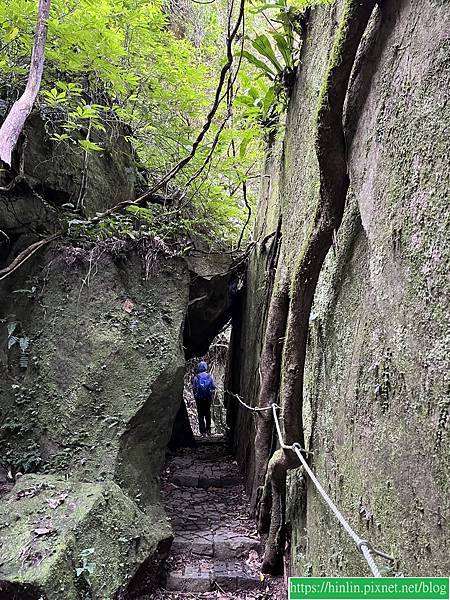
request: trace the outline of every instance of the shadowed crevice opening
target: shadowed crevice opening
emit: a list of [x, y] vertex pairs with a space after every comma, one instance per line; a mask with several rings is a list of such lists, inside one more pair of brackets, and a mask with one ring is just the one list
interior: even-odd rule
[[[241, 258], [232, 260], [228, 254], [212, 256], [192, 256], [188, 261], [190, 269], [190, 286], [189, 303], [184, 328], [183, 336], [186, 362], [185, 393], [174, 421], [169, 449], [173, 450], [179, 447], [191, 447], [195, 445], [195, 438], [190, 421], [196, 418], [190, 386], [196, 363], [202, 359], [209, 363], [216, 363], [216, 372], [220, 371], [220, 398], [214, 407], [216, 422], [221, 421], [218, 433], [225, 433], [228, 417], [225, 413], [226, 407], [225, 397], [226, 375], [228, 371], [228, 348], [230, 336], [235, 323], [238, 323], [242, 304], [241, 299], [244, 287], [244, 275], [247, 262]], [[220, 346], [226, 345], [225, 349]]]

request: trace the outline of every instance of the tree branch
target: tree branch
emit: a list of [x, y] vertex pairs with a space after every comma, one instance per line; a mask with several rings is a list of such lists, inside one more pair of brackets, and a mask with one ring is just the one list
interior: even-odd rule
[[227, 40], [226, 50], [227, 58], [226, 62], [221, 70], [218, 83], [215, 94], [214, 101], [201, 130], [193, 144], [190, 152], [181, 160], [161, 179], [151, 188], [135, 200], [121, 202], [104, 212], [89, 220], [88, 223], [93, 224], [112, 214], [119, 212], [129, 206], [139, 206], [145, 203], [153, 194], [159, 190], [176, 176], [192, 159], [195, 155], [199, 146], [208, 132], [219, 107], [223, 99], [222, 91], [226, 80], [227, 75], [231, 68], [233, 61], [233, 43], [238, 33], [244, 18], [244, 14], [245, 0], [240, 0], [239, 13], [235, 24]]
[[0, 160], [10, 166], [12, 154], [25, 123], [32, 109], [40, 88], [42, 78], [45, 55], [45, 48], [47, 33], [47, 24], [50, 8], [50, 0], [39, 0], [38, 16], [33, 49], [28, 80], [25, 90], [21, 97], [14, 103], [9, 113], [5, 119], [0, 129]]

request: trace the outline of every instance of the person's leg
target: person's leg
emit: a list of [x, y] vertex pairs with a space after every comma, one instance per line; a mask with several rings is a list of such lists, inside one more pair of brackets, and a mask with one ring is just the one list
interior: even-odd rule
[[209, 436], [211, 433], [211, 400], [208, 400], [205, 404], [205, 420], [206, 432]]
[[198, 416], [199, 430], [201, 435], [204, 435], [206, 432], [206, 428], [204, 420], [204, 413], [201, 399], [197, 400], [196, 399], [196, 404]]

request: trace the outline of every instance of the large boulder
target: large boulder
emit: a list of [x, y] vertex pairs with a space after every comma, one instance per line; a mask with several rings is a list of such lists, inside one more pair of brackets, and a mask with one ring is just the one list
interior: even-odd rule
[[[160, 241], [115, 239], [89, 244], [65, 239], [48, 245], [0, 283], [0, 542], [0, 596], [4, 598], [81, 598], [112, 599], [119, 595], [131, 577], [133, 590], [152, 572], [170, 541], [170, 530], [160, 505], [159, 478], [173, 429], [173, 445], [194, 443], [182, 398], [186, 343], [188, 352], [203, 352], [230, 316], [237, 270], [227, 255], [186, 259], [172, 257]], [[134, 159], [129, 145], [119, 128], [96, 140], [105, 150], [85, 156], [76, 145], [55, 144], [46, 133], [47, 114], [31, 114], [13, 160], [13, 168], [0, 174], [0, 264], [5, 267], [42, 235], [61, 230], [61, 220], [74, 220], [73, 206], [87, 217], [133, 196], [135, 185]], [[86, 590], [83, 574], [77, 575], [83, 560], [97, 564]], [[56, 508], [52, 500], [65, 497]], [[72, 205], [71, 216], [63, 214]], [[185, 329], [188, 306], [190, 318]]]
[[189, 305], [184, 334], [184, 343], [186, 350], [186, 359], [206, 354], [212, 341], [221, 331], [231, 319], [237, 296], [242, 283], [242, 275], [246, 262], [242, 256], [234, 257], [226, 252], [213, 254], [201, 253], [193, 253], [186, 258], [188, 264], [191, 279]]
[[50, 475], [27, 475], [22, 477], [0, 507], [0, 537], [2, 545], [2, 556], [0, 566], [0, 594], [3, 600], [23, 599], [74, 600], [84, 597], [111, 600], [134, 575], [137, 569], [148, 557], [159, 553], [162, 557], [172, 541], [171, 529], [162, 510], [157, 505], [144, 513], [113, 482], [91, 483], [60, 479]]
[[[159, 479], [174, 420], [182, 399], [184, 364], [182, 335], [189, 294], [189, 276], [185, 261], [174, 258], [156, 258], [150, 275], [146, 278], [146, 266], [137, 252], [126, 248], [84, 248], [59, 244], [25, 265], [14, 277], [4, 280], [0, 288], [1, 309], [0, 350], [0, 394], [2, 401], [0, 416], [0, 463], [15, 477], [20, 472], [37, 471], [55, 476], [50, 482], [56, 488], [38, 498], [45, 504], [45, 498], [69, 491], [84, 513], [74, 517], [73, 543], [67, 545], [64, 530], [61, 537], [48, 535], [53, 556], [40, 567], [39, 586], [52, 598], [54, 579], [44, 576], [44, 570], [61, 556], [60, 542], [65, 545], [64, 560], [76, 567], [81, 549], [95, 547], [101, 549], [109, 546], [113, 520], [103, 526], [93, 513], [108, 491], [111, 499], [107, 509], [121, 517], [121, 527], [133, 531], [138, 517], [145, 542], [137, 554], [130, 555], [127, 544], [115, 545], [110, 556], [112, 573], [108, 585], [109, 590], [135, 570], [138, 563], [149, 560], [157, 545], [167, 539], [168, 529], [163, 527], [159, 499]], [[2, 528], [0, 536], [7, 535], [3, 543], [9, 547], [10, 532], [18, 536], [6, 570], [0, 571], [0, 581], [34, 584], [37, 580], [35, 566], [17, 560], [17, 549], [33, 530], [26, 524], [39, 517], [39, 506], [13, 500], [21, 488], [16, 485], [3, 510], [8, 514], [13, 505], [17, 520], [12, 529]], [[77, 537], [86, 527], [92, 530], [92, 542]], [[32, 480], [32, 485], [47, 482], [45, 474], [42, 479]], [[111, 593], [102, 596], [99, 591], [95, 598], [112, 598]]]
[[[55, 142], [49, 134], [49, 125], [56, 116], [45, 112], [33, 112], [28, 119], [23, 132], [13, 156], [12, 169], [0, 171], [0, 228], [9, 232], [22, 231], [44, 225], [48, 228], [57, 221], [58, 209], [65, 205], [72, 205], [87, 216], [91, 216], [124, 200], [132, 200], [135, 192], [137, 170], [132, 148], [126, 137], [129, 133], [123, 124], [106, 133], [95, 132], [93, 139], [103, 150], [87, 153], [75, 142]], [[7, 109], [6, 103], [0, 100], [0, 122]], [[80, 138], [84, 137], [82, 132], [73, 135]]]

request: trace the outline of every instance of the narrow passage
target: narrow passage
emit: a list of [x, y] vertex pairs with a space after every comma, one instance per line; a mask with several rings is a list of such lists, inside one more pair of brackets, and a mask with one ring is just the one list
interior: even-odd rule
[[186, 598], [199, 598], [264, 600], [287, 597], [283, 583], [260, 577], [260, 554], [261, 546], [253, 519], [249, 517], [248, 501], [237, 465], [230, 454], [224, 437], [217, 435], [206, 439], [197, 438], [197, 448], [181, 449], [169, 458], [162, 485], [163, 498], [175, 532], [175, 538], [167, 565], [167, 578], [165, 586], [154, 593], [152, 599], [171, 600]]

